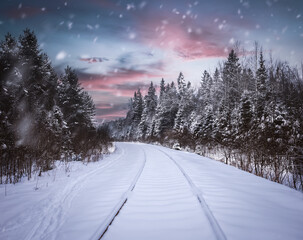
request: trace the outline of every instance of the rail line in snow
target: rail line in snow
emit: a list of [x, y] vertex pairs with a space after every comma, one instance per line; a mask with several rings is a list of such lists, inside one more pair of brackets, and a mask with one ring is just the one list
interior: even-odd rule
[[213, 214], [207, 204], [200, 189], [194, 184], [192, 180], [182, 167], [168, 154], [164, 151], [157, 149], [159, 151], [166, 155], [178, 168], [181, 172], [189, 184], [193, 193], [195, 194], [206, 216], [215, 235], [217, 240], [227, 240], [227, 239], [224, 233]]
[[143, 148], [144, 155], [144, 159], [142, 164], [139, 170], [128, 189], [122, 196], [120, 200], [115, 206], [111, 212], [107, 217], [100, 227], [98, 229], [92, 236], [90, 239], [93, 240], [100, 240], [105, 234], [116, 217], [127, 201], [130, 195], [130, 194], [134, 189], [140, 177], [146, 163], [146, 154], [144, 149]]

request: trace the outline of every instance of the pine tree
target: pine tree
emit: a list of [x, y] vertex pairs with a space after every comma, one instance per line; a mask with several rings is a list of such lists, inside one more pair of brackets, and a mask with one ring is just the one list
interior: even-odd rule
[[179, 101], [177, 91], [173, 81], [171, 84], [167, 84], [166, 88], [165, 93], [162, 100], [158, 105], [156, 111], [155, 117], [154, 136], [159, 138], [163, 137], [164, 133], [169, 131], [173, 128], [176, 116], [178, 109], [178, 105]]
[[256, 74], [256, 85], [257, 89], [256, 96], [256, 110], [257, 118], [260, 120], [262, 117], [264, 113], [264, 107], [266, 104], [266, 89], [267, 71], [265, 65], [265, 60], [263, 59], [263, 55], [261, 50], [260, 54], [259, 67]]
[[199, 101], [201, 105], [201, 111], [211, 102], [213, 93], [213, 81], [210, 75], [207, 71], [204, 71], [201, 81], [199, 90], [198, 91], [199, 97]]
[[240, 121], [239, 125], [240, 130], [240, 134], [243, 134], [248, 133], [252, 126], [253, 113], [252, 110], [252, 101], [251, 101], [249, 92], [244, 92], [242, 95], [240, 103]]
[[146, 133], [149, 136], [151, 136], [153, 118], [155, 114], [157, 105], [157, 97], [155, 93], [156, 91], [153, 85], [153, 82], [151, 82], [147, 95], [144, 98], [143, 110], [142, 115], [141, 121], [139, 125], [140, 135], [141, 137], [145, 137]]
[[224, 89], [222, 80], [220, 76], [220, 72], [219, 72], [218, 68], [216, 68], [213, 76], [212, 97], [211, 101], [212, 99], [213, 111], [216, 112], [219, 108], [220, 102], [222, 99], [224, 95]]
[[178, 104], [178, 108], [174, 124], [174, 129], [176, 132], [183, 133], [184, 129], [188, 130], [190, 128], [190, 124], [189, 119], [190, 115], [193, 110], [194, 106], [192, 102], [193, 98], [193, 91], [191, 88], [191, 84], [189, 81], [187, 85], [186, 85], [183, 74], [181, 72], [178, 78], [178, 91], [179, 89], [178, 96], [178, 100], [179, 98]]
[[177, 80], [178, 88], [178, 90], [181, 97], [182, 95], [182, 93], [183, 95], [186, 88], [186, 85], [183, 73], [181, 71], [180, 73]]
[[267, 94], [266, 93], [266, 82], [268, 77], [267, 72], [265, 65], [265, 60], [263, 59], [263, 55], [262, 51], [260, 52], [259, 67], [256, 73], [257, 85], [257, 90], [258, 94], [263, 95]]
[[194, 132], [197, 139], [197, 140], [203, 144], [209, 143], [210, 145], [213, 141], [214, 137], [214, 117], [213, 110], [211, 106], [212, 105], [207, 105], [207, 106], [205, 110], [205, 114], [202, 115], [197, 122]]
[[165, 82], [163, 78], [162, 79], [160, 83], [160, 91], [159, 100], [161, 103], [164, 94], [165, 92]]
[[139, 88], [136, 93], [134, 97], [134, 124], [137, 125], [139, 124], [142, 116], [143, 108], [143, 102], [142, 95], [140, 89], [141, 88]]
[[224, 92], [225, 104], [226, 102], [228, 108], [232, 109], [235, 105], [235, 104], [239, 102], [241, 94], [240, 93], [240, 85], [239, 87], [241, 72], [241, 67], [239, 61], [239, 59], [236, 54], [234, 50], [231, 50], [227, 60], [224, 65], [223, 72], [223, 76]]
[[62, 110], [63, 115], [68, 127], [69, 131], [65, 131], [71, 133], [71, 137], [72, 149], [75, 153], [79, 153], [81, 150], [81, 144], [83, 144], [86, 139], [81, 136], [86, 136], [86, 133], [93, 130], [93, 124], [92, 119], [94, 115], [94, 106], [93, 102], [91, 98], [87, 93], [83, 91], [78, 81], [78, 78], [74, 70], [69, 67], [65, 68], [65, 74], [61, 78], [61, 82], [59, 86], [59, 105]]
[[5, 35], [5, 40], [0, 43], [0, 84], [1, 90], [5, 85], [7, 83], [12, 83], [13, 79], [9, 79], [9, 74], [10, 72], [17, 63], [18, 55], [18, 48], [17, 43], [14, 37], [9, 33]]
[[18, 55], [17, 41], [9, 33], [5, 36], [5, 40], [0, 42], [0, 155], [1, 159], [0, 168], [1, 168], [0, 185], [2, 182], [2, 170], [3, 166], [8, 166], [9, 158], [11, 157], [9, 154], [14, 146], [15, 139], [13, 133], [11, 126], [12, 126], [14, 114], [12, 108], [14, 104], [15, 87], [16, 83], [19, 78], [15, 75], [16, 71], [11, 71], [17, 63]]

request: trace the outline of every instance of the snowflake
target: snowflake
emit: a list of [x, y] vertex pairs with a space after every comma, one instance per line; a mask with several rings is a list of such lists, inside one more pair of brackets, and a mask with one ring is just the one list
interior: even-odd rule
[[71, 30], [73, 25], [73, 22], [68, 22], [67, 25], [69, 30]]
[[129, 39], [133, 40], [134, 39], [136, 38], [136, 34], [134, 33], [130, 33], [129, 35]]
[[67, 54], [65, 51], [61, 51], [56, 55], [56, 59], [59, 60], [64, 60], [62, 59], [66, 58]]

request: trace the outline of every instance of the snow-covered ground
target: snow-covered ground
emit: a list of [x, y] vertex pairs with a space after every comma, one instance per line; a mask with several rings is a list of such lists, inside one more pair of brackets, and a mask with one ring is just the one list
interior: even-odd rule
[[[65, 170], [65, 166], [58, 165], [56, 169], [43, 174], [38, 180], [24, 181], [15, 185], [7, 185], [6, 194], [4, 185], [0, 185], [0, 239], [98, 239], [104, 232], [103, 239], [234, 239], [303, 239], [303, 194], [287, 187], [277, 184], [227, 165], [194, 154], [173, 150], [158, 146], [134, 143], [118, 143], [116, 152], [95, 163], [90, 163], [86, 166], [80, 162], [70, 163], [68, 174]], [[105, 233], [106, 228], [113, 218], [114, 220]], [[119, 214], [114, 217], [120, 208]]]

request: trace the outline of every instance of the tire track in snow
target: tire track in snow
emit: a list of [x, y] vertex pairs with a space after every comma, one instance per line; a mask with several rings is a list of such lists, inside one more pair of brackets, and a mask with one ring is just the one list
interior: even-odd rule
[[207, 204], [200, 189], [194, 184], [192, 180], [182, 167], [168, 154], [162, 150], [158, 149], [159, 148], [154, 148], [166, 155], [178, 168], [184, 176], [190, 186], [192, 191], [196, 196], [210, 224], [215, 235], [217, 240], [227, 240], [227, 239], [224, 233], [213, 214]]
[[[64, 191], [63, 198], [58, 198], [54, 197], [54, 201], [53, 201], [43, 210], [44, 214], [40, 218], [38, 223], [32, 228], [30, 232], [26, 235], [25, 240], [38, 239], [46, 239], [52, 232], [57, 230], [62, 224], [62, 219], [64, 219], [64, 215], [66, 211], [70, 206], [73, 199], [77, 194], [80, 189], [84, 186], [85, 180], [97, 173], [101, 172], [117, 163], [123, 156], [124, 156], [125, 152], [122, 148], [122, 152], [114, 160], [110, 161], [102, 166], [87, 173], [87, 174], [83, 175], [73, 182], [65, 187], [63, 191]], [[55, 226], [52, 224], [56, 223]], [[61, 194], [58, 196], [62, 196]]]
[[123, 207], [127, 201], [131, 193], [134, 189], [140, 177], [146, 163], [146, 154], [144, 149], [142, 149], [144, 154], [144, 159], [142, 164], [139, 170], [131, 184], [127, 191], [123, 194], [120, 200], [116, 205], [108, 216], [102, 224], [98, 229], [92, 236], [90, 239], [93, 240], [100, 240], [105, 234], [113, 222], [115, 218]]

